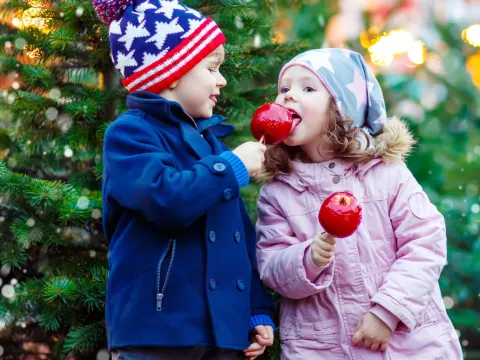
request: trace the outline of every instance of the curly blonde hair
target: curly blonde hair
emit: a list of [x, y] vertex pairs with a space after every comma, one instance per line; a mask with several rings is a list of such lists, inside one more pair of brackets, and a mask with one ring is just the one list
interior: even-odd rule
[[[328, 154], [321, 154], [326, 157], [333, 156], [350, 162], [359, 163], [364, 163], [370, 161], [374, 156], [374, 150], [370, 143], [371, 139], [362, 129], [353, 126], [354, 122], [352, 120], [342, 118], [339, 110], [333, 98], [330, 97], [327, 114], [330, 118], [326, 133], [322, 135], [324, 143], [328, 143]], [[290, 173], [292, 170], [292, 160], [299, 160], [309, 162], [309, 160], [300, 146], [289, 146], [283, 143], [268, 147], [265, 156], [264, 167], [259, 176], [259, 180], [266, 181], [271, 179], [277, 176], [281, 173]], [[366, 146], [361, 146], [360, 138], [366, 139]]]

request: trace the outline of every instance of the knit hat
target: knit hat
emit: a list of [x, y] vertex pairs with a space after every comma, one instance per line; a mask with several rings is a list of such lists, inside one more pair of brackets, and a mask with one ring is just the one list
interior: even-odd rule
[[213, 20], [205, 17], [197, 11], [189, 8], [176, 0], [93, 0], [94, 7], [101, 20], [108, 25], [112, 59], [115, 66], [123, 76], [122, 84], [131, 92], [140, 90], [157, 93], [166, 88], [179, 79], [218, 47], [225, 42], [225, 36]]
[[362, 128], [370, 135], [376, 135], [382, 132], [384, 125], [387, 121], [386, 109], [382, 91], [378, 82], [360, 54], [346, 49], [326, 48], [307, 51], [295, 57], [282, 68], [279, 77], [279, 82], [285, 71], [293, 65], [300, 65], [312, 71], [321, 81], [334, 99], [343, 118], [353, 120], [354, 126]]

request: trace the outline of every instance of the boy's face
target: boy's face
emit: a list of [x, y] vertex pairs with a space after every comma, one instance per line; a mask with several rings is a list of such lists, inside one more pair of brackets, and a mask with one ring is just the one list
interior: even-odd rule
[[224, 60], [225, 54], [223, 44], [218, 47], [180, 79], [178, 81], [173, 89], [164, 91], [160, 94], [169, 100], [179, 102], [187, 114], [194, 118], [209, 118], [212, 116], [214, 107], [220, 94], [220, 89], [224, 87], [227, 82], [220, 72], [220, 67]]
[[276, 99], [276, 103], [283, 105], [292, 111], [295, 117], [301, 120], [289, 137], [284, 142], [290, 146], [306, 145], [310, 143], [318, 142], [322, 135], [327, 129], [329, 120], [328, 113], [330, 95], [325, 87], [318, 77], [305, 67], [297, 65], [293, 65], [287, 69], [283, 75], [279, 85], [279, 93]]

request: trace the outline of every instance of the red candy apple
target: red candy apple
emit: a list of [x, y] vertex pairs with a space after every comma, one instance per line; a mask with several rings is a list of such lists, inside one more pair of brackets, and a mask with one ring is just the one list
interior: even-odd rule
[[252, 118], [251, 127], [251, 131], [253, 135], [257, 140], [261, 141], [262, 137], [264, 137], [265, 143], [269, 145], [275, 145], [285, 140], [290, 134], [294, 128], [294, 120], [291, 111], [279, 104], [273, 103], [266, 103], [257, 109]]
[[348, 237], [356, 231], [362, 219], [362, 208], [355, 197], [350, 192], [344, 191], [346, 192], [336, 192], [329, 196], [323, 203], [319, 212], [318, 218], [321, 225], [327, 233], [334, 237], [339, 238]]

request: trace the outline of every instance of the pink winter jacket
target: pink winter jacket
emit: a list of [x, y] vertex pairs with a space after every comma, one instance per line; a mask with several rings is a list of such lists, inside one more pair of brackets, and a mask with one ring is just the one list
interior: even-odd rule
[[[450, 360], [463, 359], [458, 337], [446, 313], [438, 283], [439, 276], [446, 261], [446, 237], [444, 220], [410, 172], [402, 160], [411, 147], [412, 139], [401, 120], [391, 119], [383, 134], [377, 137], [376, 151], [378, 158], [364, 165], [353, 165], [336, 159], [322, 163], [294, 163], [293, 173], [277, 176], [262, 188], [258, 202], [259, 219], [257, 225], [258, 242], [257, 257], [260, 275], [265, 284], [282, 296], [280, 312], [280, 336], [282, 343], [282, 359], [321, 359]], [[322, 230], [317, 218], [322, 201], [333, 192], [350, 190], [363, 206], [363, 219], [358, 229], [352, 236], [337, 240], [334, 261], [321, 269], [311, 261], [311, 239]], [[355, 329], [364, 315], [369, 311], [378, 316], [394, 331], [386, 353], [365, 349], [362, 343], [352, 347], [351, 340]]]

